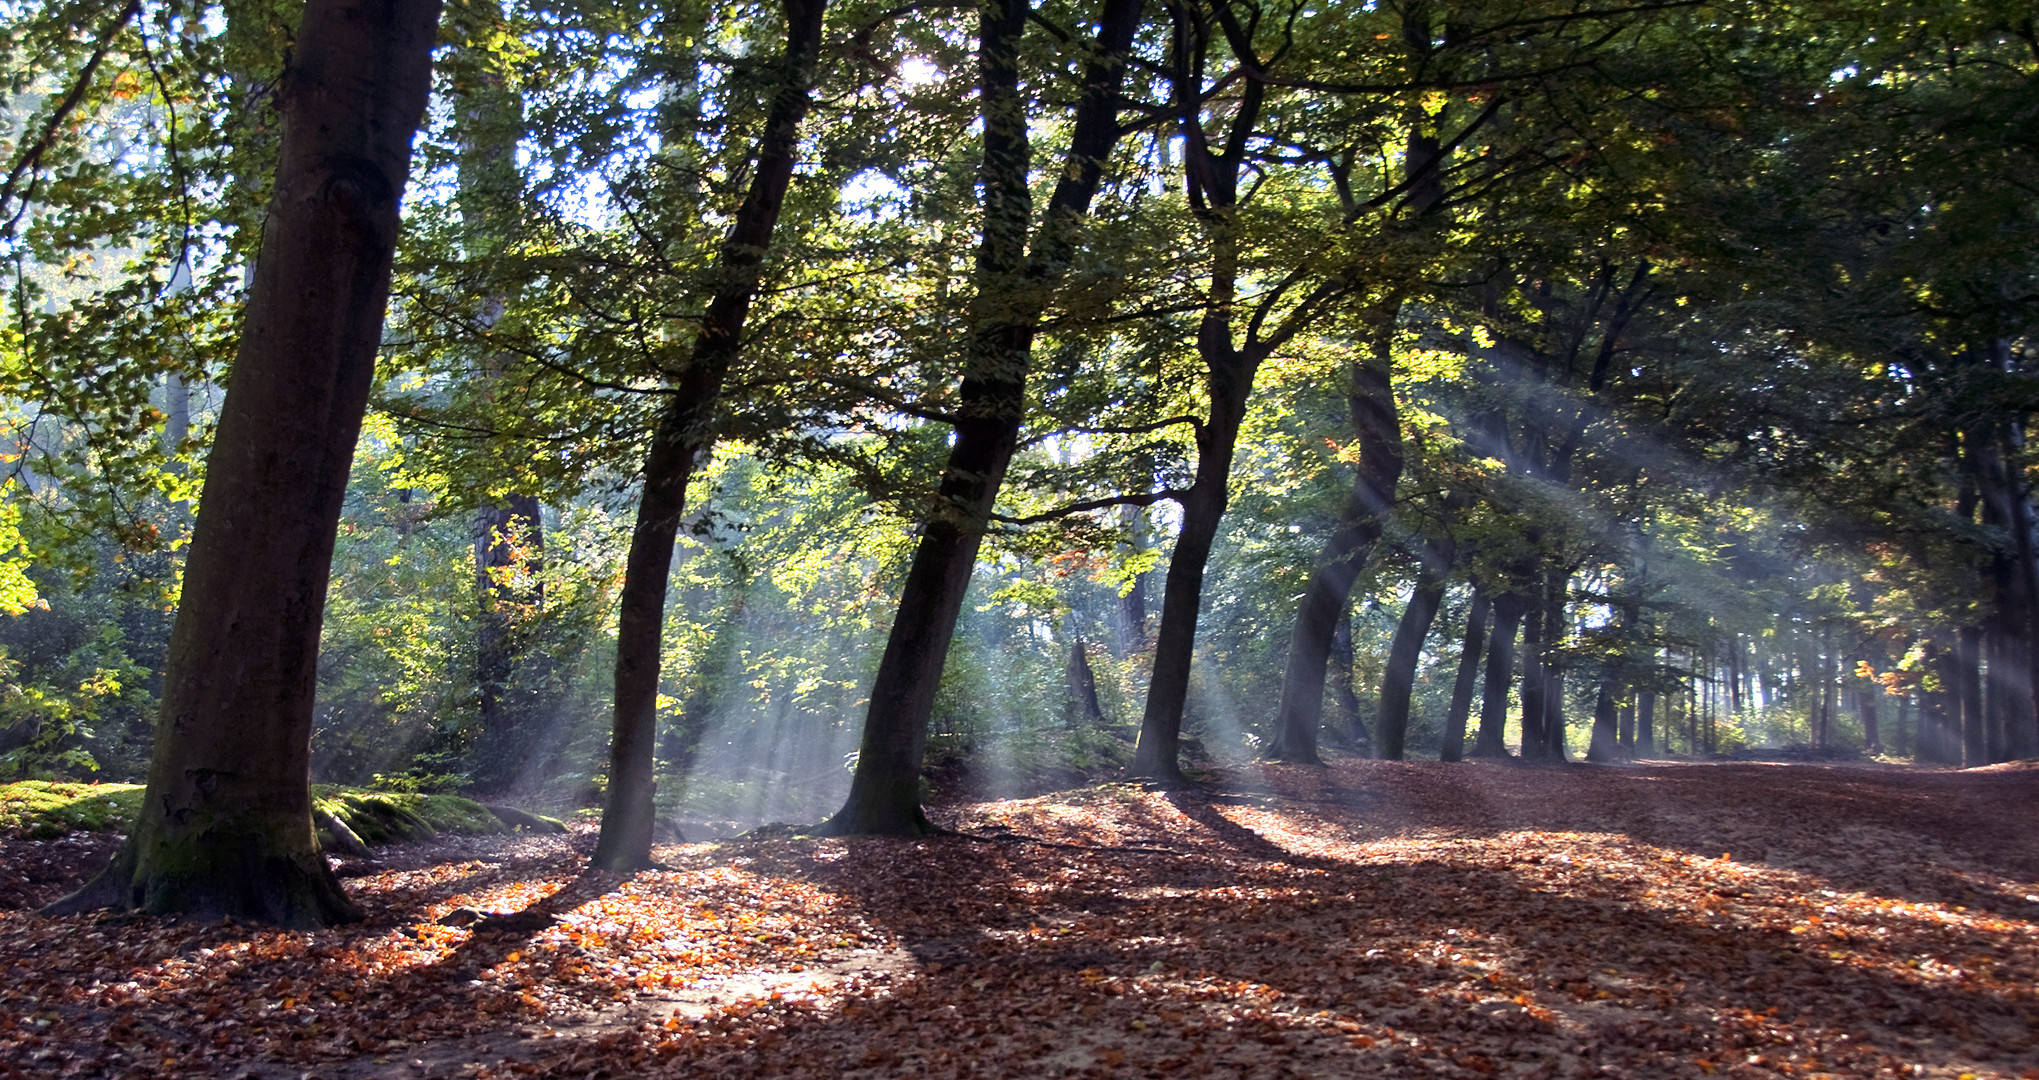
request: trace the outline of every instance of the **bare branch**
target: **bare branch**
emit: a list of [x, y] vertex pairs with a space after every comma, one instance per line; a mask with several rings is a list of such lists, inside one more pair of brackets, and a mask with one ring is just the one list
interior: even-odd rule
[[1091, 511], [1119, 506], [1149, 506], [1162, 501], [1179, 501], [1189, 493], [1186, 489], [1167, 488], [1157, 492], [1105, 497], [1072, 503], [1043, 513], [1018, 517], [993, 513], [990, 520], [1006, 525], [1019, 526], [1037, 524]]

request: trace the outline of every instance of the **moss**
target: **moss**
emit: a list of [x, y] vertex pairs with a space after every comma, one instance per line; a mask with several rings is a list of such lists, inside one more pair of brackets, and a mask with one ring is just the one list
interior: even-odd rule
[[0, 785], [0, 835], [46, 839], [77, 831], [125, 831], [138, 815], [143, 788], [139, 785], [28, 781]]
[[[321, 785], [313, 789], [315, 805], [339, 818], [368, 844], [431, 839], [441, 835], [480, 835], [507, 832], [507, 827], [481, 803], [454, 795], [362, 791]], [[77, 831], [126, 831], [136, 819], [144, 789], [139, 785], [23, 781], [0, 785], [0, 835], [46, 839]]]
[[507, 828], [481, 804], [455, 795], [400, 792], [375, 792], [319, 786], [314, 788], [314, 804], [342, 821], [367, 844], [429, 840], [444, 834], [481, 835], [505, 832]]

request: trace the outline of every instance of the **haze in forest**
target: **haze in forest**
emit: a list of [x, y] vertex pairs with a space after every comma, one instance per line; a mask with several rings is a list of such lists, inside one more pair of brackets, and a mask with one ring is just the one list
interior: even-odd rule
[[[0, 337], [7, 466], [0, 510], [0, 778], [146, 779], [157, 789], [241, 749], [190, 724], [262, 733], [242, 792], [178, 794], [242, 837], [252, 804], [309, 810], [309, 782], [466, 793], [598, 818], [603, 868], [647, 866], [653, 836], [731, 834], [779, 820], [839, 833], [925, 833], [927, 802], [1128, 777], [1173, 787], [1252, 760], [1315, 763], [1327, 754], [1616, 763], [1670, 755], [1982, 765], [2039, 755], [2039, 581], [2027, 425], [2037, 364], [2039, 39], [2022, 4], [1031, 3], [885, 8], [850, 2], [622, 7], [323, 0], [213, 9], [142, 4], [11, 8], [0, 236], [9, 281]], [[293, 898], [257, 917], [322, 922], [344, 913], [340, 885], [294, 840], [320, 915]], [[359, 40], [302, 35], [358, 8]], [[162, 822], [129, 847], [145, 852], [188, 842]], [[364, 72], [387, 92], [319, 96]]]

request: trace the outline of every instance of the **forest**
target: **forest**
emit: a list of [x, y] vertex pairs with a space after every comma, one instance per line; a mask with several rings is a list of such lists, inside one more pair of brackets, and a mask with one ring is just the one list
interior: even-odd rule
[[[659, 0], [25, 0], [0, 6], [0, 458], [0, 825], [0, 969], [0, 1070], [42, 1074], [51, 1022], [98, 1032], [75, 1075], [215, 1074], [229, 1062], [371, 1064], [466, 1029], [465, 1050], [417, 1069], [744, 1075], [746, 1055], [783, 1040], [823, 1073], [1394, 1069], [1423, 1075], [2036, 1074], [2039, 850], [2018, 823], [2039, 798], [2039, 458], [2024, 437], [2039, 380], [2039, 21], [2013, 0]], [[921, 1037], [913, 1012], [993, 996], [1009, 976], [1025, 1000], [1177, 994], [1263, 1049], [1236, 1061], [1153, 1040], [1161, 1004], [1126, 1013], [1146, 1042], [1032, 1056], [986, 1003], [979, 1056]], [[1234, 904], [1290, 945], [1393, 917], [1404, 953], [1361, 948], [1293, 987], [1235, 954], [1197, 967], [1151, 943]], [[1744, 1019], [1680, 1014], [1686, 982], [1605, 968], [1578, 923], [1677, 896], [1643, 935], [1681, 935]], [[1541, 911], [1572, 905], [1545, 942], [1450, 955], [1503, 1004], [1475, 1050], [1446, 1039], [1448, 1001], [1476, 998], [1420, 960], [1480, 910]], [[1787, 972], [1805, 1014], [1845, 1026], [1850, 1001], [1899, 999], [1885, 1028], [1794, 1039], [1727, 926], [1823, 953], [1873, 989]], [[193, 1034], [224, 1011], [300, 1012], [338, 1038]], [[1964, 939], [1851, 961], [1897, 905]], [[392, 996], [435, 1018], [407, 1037], [359, 1028]], [[65, 959], [37, 958], [48, 920], [107, 927]], [[1812, 825], [1890, 862], [1828, 866]], [[133, 1019], [201, 992], [226, 995], [132, 1037]], [[630, 999], [657, 990], [688, 1001], [653, 1024]], [[1379, 1025], [1378, 992], [1431, 1003]], [[888, 891], [945, 898], [906, 916]], [[1352, 988], [1405, 961], [1392, 992]], [[705, 978], [751, 989], [685, 999]]]

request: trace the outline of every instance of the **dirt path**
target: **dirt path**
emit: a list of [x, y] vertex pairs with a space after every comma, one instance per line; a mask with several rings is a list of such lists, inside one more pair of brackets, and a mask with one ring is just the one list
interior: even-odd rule
[[[670, 870], [626, 878], [577, 877], [586, 838], [476, 841], [393, 850], [349, 880], [371, 914], [365, 925], [309, 934], [143, 918], [49, 920], [15, 911], [0, 916], [0, 1075], [262, 1076], [1285, 1076], [2039, 1076], [2039, 772], [1745, 764], [1543, 768], [1342, 761], [1329, 768], [1245, 768], [1200, 791], [1165, 793], [1124, 785], [944, 809], [970, 839], [737, 841], [662, 849]], [[439, 924], [459, 906], [490, 912], [557, 911], [519, 930]], [[46, 853], [0, 844], [0, 876]]]

